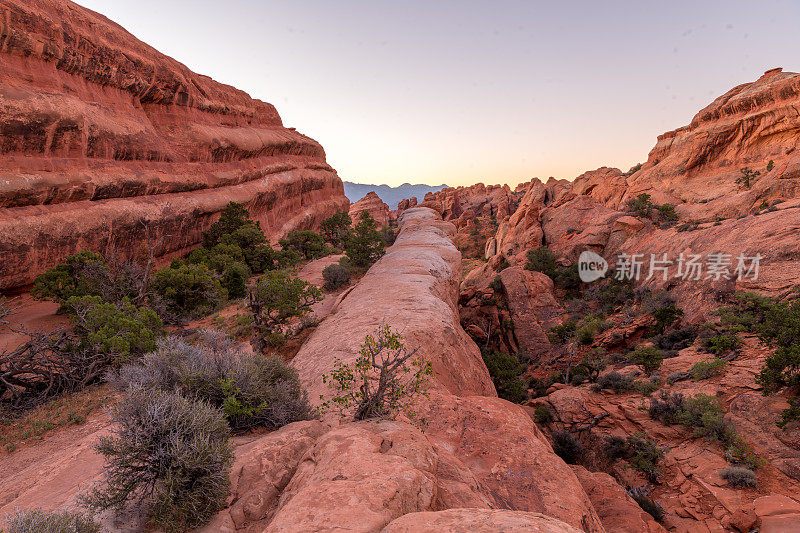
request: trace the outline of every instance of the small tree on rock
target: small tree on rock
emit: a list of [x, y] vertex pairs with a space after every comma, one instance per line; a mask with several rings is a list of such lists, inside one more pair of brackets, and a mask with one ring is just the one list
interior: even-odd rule
[[760, 175], [760, 172], [753, 170], [748, 167], [744, 167], [740, 169], [741, 175], [736, 179], [736, 183], [741, 185], [745, 188], [750, 190], [752, 182]]
[[378, 229], [376, 221], [370, 215], [367, 211], [361, 211], [360, 220], [356, 225], [353, 232], [347, 239], [345, 243], [345, 254], [353, 265], [360, 268], [367, 268], [378, 260], [385, 252], [385, 246], [381, 233]]
[[275, 338], [281, 336], [291, 318], [300, 318], [309, 312], [313, 304], [321, 300], [323, 296], [322, 291], [315, 286], [303, 280], [292, 277], [282, 271], [270, 271], [261, 278], [254, 289], [250, 291], [248, 299], [248, 307], [253, 316], [253, 325], [255, 329], [255, 335], [252, 341], [253, 348], [257, 351], [263, 351], [268, 344], [274, 344]]
[[335, 214], [323, 220], [321, 224], [321, 231], [326, 241], [336, 247], [340, 246], [344, 238], [347, 234], [352, 223], [352, 219], [347, 212], [343, 211]]
[[413, 422], [420, 421], [423, 425], [425, 420], [420, 420], [413, 408], [414, 400], [420, 396], [428, 397], [428, 384], [433, 373], [431, 362], [415, 356], [419, 348], [408, 350], [405, 345], [403, 336], [391, 330], [387, 324], [379, 328], [375, 335], [367, 335], [364, 342], [360, 347], [359, 356], [353, 364], [347, 365], [337, 358], [331, 375], [323, 375], [323, 382], [328, 384], [336, 394], [332, 399], [323, 403], [323, 408], [335, 407], [344, 413], [352, 413], [352, 418], [357, 421], [372, 418], [393, 418], [399, 413], [403, 413]]

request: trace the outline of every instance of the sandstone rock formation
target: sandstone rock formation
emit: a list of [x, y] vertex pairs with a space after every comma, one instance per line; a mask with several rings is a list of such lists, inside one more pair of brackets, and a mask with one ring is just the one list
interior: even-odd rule
[[[507, 219], [516, 209], [521, 196], [521, 192], [514, 192], [506, 185], [495, 185], [485, 186], [482, 182], [468, 187], [446, 188], [434, 193], [425, 194], [424, 202], [441, 213], [444, 220], [451, 221], [459, 228], [468, 227], [469, 221], [478, 217], [485, 217], [500, 221]], [[398, 211], [402, 212], [404, 208], [412, 206], [417, 202], [407, 204], [401, 202], [398, 206]]]
[[[404, 422], [347, 424], [322, 437], [316, 444], [323, 447], [309, 456], [307, 466], [302, 465], [279, 500], [270, 527], [280, 531], [292, 523], [308, 530], [331, 526], [330, 515], [343, 525], [358, 519], [374, 528], [407, 513], [465, 507], [505, 509], [542, 513], [588, 531], [602, 531], [602, 525], [571, 470], [553, 452], [523, 408], [495, 397], [494, 388], [477, 349], [458, 323], [457, 299], [460, 276], [460, 256], [450, 240], [456, 229], [428, 208], [409, 209], [401, 216], [398, 240], [353, 289], [345, 294], [292, 361], [313, 400], [331, 395], [321, 376], [332, 371], [335, 359], [352, 362], [364, 337], [385, 322], [404, 333], [407, 345], [419, 348], [418, 355], [431, 360], [435, 376], [430, 399], [420, 401], [419, 412], [429, 422], [424, 433]], [[381, 473], [365, 477], [357, 464], [369, 465], [368, 470]], [[359, 500], [342, 498], [345, 493], [364, 494]], [[391, 499], [382, 498], [387, 487], [398, 497]], [[336, 422], [332, 414], [325, 419]]]
[[[321, 377], [331, 371], [337, 357], [346, 362], [353, 361], [365, 336], [384, 323], [403, 333], [409, 346], [419, 346], [418, 356], [430, 359], [435, 373], [429, 397], [418, 401], [419, 414], [429, 423], [422, 431], [404, 420], [348, 422], [330, 411], [322, 421], [297, 422], [269, 434], [237, 437], [229, 507], [217, 515], [202, 531], [306, 531], [345, 529], [353, 531], [409, 531], [434, 525], [453, 531], [475, 528], [479, 530], [604, 532], [604, 526], [572, 469], [556, 456], [523, 407], [499, 399], [478, 350], [459, 325], [457, 303], [461, 258], [451, 241], [455, 228], [429, 209], [419, 208], [404, 212], [397, 241], [353, 288], [345, 292], [292, 361], [315, 404], [331, 393]], [[74, 508], [78, 494], [101, 477], [102, 460], [89, 446], [89, 438], [109, 431], [107, 418], [95, 418], [92, 427], [65, 430], [58, 460], [46, 460], [36, 466], [19, 454], [0, 459], [0, 469], [14, 463], [13, 475], [0, 491], [0, 510], [35, 504], [48, 508]], [[57, 484], [32, 486], [37, 468], [45, 468], [49, 477], [63, 480]], [[106, 516], [103, 523], [113, 531], [126, 530], [126, 521]], [[80, 458], [80, 475], [64, 475], [77, 467], [74, 458]], [[67, 435], [80, 431], [87, 434], [71, 443]]]
[[377, 222], [379, 226], [388, 226], [390, 219], [390, 211], [388, 205], [382, 201], [378, 195], [374, 192], [369, 192], [362, 198], [350, 206], [349, 214], [355, 225], [358, 221], [362, 212], [366, 211]]
[[293, 229], [311, 227], [325, 217], [348, 206], [341, 181], [326, 161], [321, 145], [291, 128], [285, 128], [274, 106], [249, 97], [246, 93], [198, 74], [136, 39], [117, 24], [68, 0], [3, 0], [0, 4], [0, 182], [0, 289], [23, 285], [67, 255], [83, 249], [133, 256], [145, 240], [145, 229], [154, 242], [161, 242], [156, 252], [165, 259], [194, 247], [220, 210], [231, 200], [245, 204], [271, 238]]

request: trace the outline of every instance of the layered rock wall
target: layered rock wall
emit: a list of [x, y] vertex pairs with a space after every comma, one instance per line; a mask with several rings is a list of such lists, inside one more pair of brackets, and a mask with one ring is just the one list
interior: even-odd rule
[[194, 246], [228, 200], [244, 203], [269, 236], [276, 237], [292, 229], [312, 226], [334, 211], [348, 208], [341, 181], [325, 160], [324, 150], [316, 141], [284, 126], [273, 105], [250, 98], [246, 93], [198, 74], [140, 41], [107, 18], [66, 0], [0, 0], [0, 266], [0, 289], [23, 285], [64, 257], [81, 249], [133, 255], [144, 240], [145, 227], [162, 258], [181, 253]]

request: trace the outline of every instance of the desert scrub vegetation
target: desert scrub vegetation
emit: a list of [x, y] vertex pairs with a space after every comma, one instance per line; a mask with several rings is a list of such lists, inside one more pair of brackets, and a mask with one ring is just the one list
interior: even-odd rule
[[188, 399], [175, 392], [133, 391], [119, 402], [112, 411], [113, 433], [100, 439], [95, 449], [105, 457], [105, 480], [82, 497], [87, 508], [98, 511], [109, 509], [121, 510], [132, 505], [147, 508], [150, 522], [167, 532], [181, 531], [202, 525], [226, 505], [230, 486], [229, 475], [233, 457], [229, 436], [230, 430], [222, 412], [204, 401]]
[[307, 260], [320, 258], [330, 254], [333, 250], [325, 244], [325, 240], [323, 236], [311, 230], [296, 230], [287, 234], [287, 236], [279, 240], [279, 244], [283, 250], [291, 250], [299, 256]]
[[19, 510], [4, 517], [7, 524], [7, 533], [100, 533], [103, 528], [90, 516], [83, 513], [64, 511], [46, 511], [38, 509]]
[[730, 463], [755, 469], [763, 463], [739, 434], [733, 425], [724, 418], [725, 414], [717, 398], [703, 394], [698, 394], [693, 397], [686, 398], [681, 394], [662, 391], [661, 395], [650, 400], [649, 414], [652, 419], [656, 419], [667, 425], [680, 424], [690, 429], [695, 437], [701, 437], [712, 442], [719, 441], [725, 448], [725, 457]]
[[385, 245], [381, 233], [377, 228], [377, 224], [367, 211], [362, 211], [359, 220], [351, 232], [349, 232], [344, 241], [344, 248], [345, 254], [349, 261], [355, 268], [362, 269], [366, 269], [378, 260], [385, 252]]
[[320, 229], [325, 240], [327, 242], [336, 248], [340, 248], [349, 232], [352, 220], [348, 212], [342, 211], [334, 214], [322, 221]]
[[642, 193], [636, 197], [628, 199], [626, 206], [628, 210], [640, 218], [646, 218], [657, 222], [666, 223], [673, 223], [678, 220], [678, 216], [672, 204], [667, 203], [658, 205], [652, 202], [650, 194]]
[[561, 430], [555, 431], [551, 434], [553, 452], [568, 464], [577, 464], [580, 460], [585, 452], [585, 448], [575, 434], [568, 431]]
[[[784, 387], [795, 387], [800, 384], [800, 300], [796, 296], [782, 301], [749, 292], [735, 294], [733, 304], [720, 310], [722, 325], [730, 332], [745, 331], [755, 333], [764, 344], [774, 349], [774, 353], [767, 357], [765, 364], [757, 376], [757, 381], [763, 386], [765, 394], [771, 394]], [[800, 400], [794, 395], [789, 398], [790, 407], [782, 412], [782, 417], [778, 424], [781, 428], [800, 417]]]
[[350, 282], [351, 274], [350, 270], [346, 265], [338, 264], [333, 264], [325, 267], [322, 272], [324, 283], [323, 288], [327, 291], [334, 291], [349, 284]]
[[337, 358], [330, 374], [323, 375], [323, 382], [329, 386], [333, 396], [322, 404], [322, 410], [333, 409], [355, 421], [373, 418], [392, 419], [402, 413], [413, 423], [424, 426], [427, 422], [415, 411], [414, 404], [419, 397], [429, 397], [428, 387], [433, 373], [431, 362], [417, 356], [418, 348], [407, 349], [404, 337], [387, 326], [382, 324], [374, 334], [367, 335], [354, 362], [349, 365]]
[[154, 312], [145, 307], [136, 307], [126, 299], [117, 303], [104, 302], [100, 296], [71, 296], [63, 305], [73, 324], [72, 328], [59, 328], [51, 332], [33, 331], [15, 322], [12, 317], [18, 310], [8, 300], [0, 298], [0, 323], [11, 331], [24, 336], [26, 341], [11, 350], [0, 349], [0, 411], [8, 415], [17, 415], [41, 403], [64, 393], [77, 391], [99, 381], [107, 370], [154, 347], [156, 338], [162, 331], [161, 322]]
[[604, 450], [607, 457], [611, 459], [622, 459], [627, 461], [631, 467], [641, 472], [650, 483], [656, 483], [661, 475], [659, 463], [665, 454], [656, 441], [643, 434], [636, 434], [625, 437], [613, 436], [606, 439]]
[[152, 284], [153, 290], [163, 298], [167, 305], [168, 310], [175, 315], [184, 317], [197, 318], [207, 315], [221, 307], [228, 297], [227, 291], [204, 264], [187, 263], [182, 260], [174, 260], [171, 265], [156, 272], [153, 278]]
[[663, 352], [659, 349], [653, 346], [638, 346], [626, 356], [631, 363], [641, 365], [647, 373], [652, 372], [656, 370], [660, 367], [663, 360]]
[[722, 470], [719, 474], [724, 479], [732, 486], [738, 488], [745, 487], [749, 487], [753, 488], [757, 487], [757, 478], [755, 472], [749, 468], [738, 466], [729, 466]]
[[549, 406], [545, 405], [538, 405], [534, 411], [534, 418], [537, 423], [541, 425], [546, 425], [553, 421], [553, 415], [552, 411]]
[[482, 354], [484, 362], [488, 370], [497, 391], [499, 397], [515, 403], [523, 403], [527, 398], [527, 393], [524, 381], [520, 378], [524, 371], [524, 367], [514, 355], [492, 350], [484, 350]]
[[310, 312], [312, 306], [323, 298], [322, 291], [315, 286], [303, 280], [293, 277], [282, 271], [270, 271], [261, 276], [256, 285], [249, 293], [247, 301], [247, 306], [253, 318], [254, 335], [251, 343], [256, 352], [262, 352], [269, 346], [277, 346], [281, 344], [291, 320], [302, 318]]
[[568, 298], [577, 297], [580, 293], [582, 284], [579, 278], [577, 264], [568, 266], [564, 266], [558, 263], [555, 254], [548, 248], [544, 246], [527, 251], [527, 261], [524, 268], [531, 271], [541, 272], [552, 279], [556, 287], [565, 292]]
[[714, 357], [714, 358], [699, 362], [693, 365], [689, 372], [691, 373], [692, 379], [697, 380], [709, 379], [714, 376], [720, 375], [723, 371], [726, 364], [724, 360]]
[[260, 427], [276, 429], [295, 421], [312, 419], [317, 415], [309, 404], [296, 372], [278, 356], [248, 353], [236, 348], [226, 335], [213, 329], [199, 332], [199, 337], [193, 345], [173, 335], [158, 340], [158, 349], [140, 358], [137, 362], [125, 366], [110, 376], [111, 381], [129, 391], [149, 390], [166, 392], [178, 391], [186, 397], [200, 399], [221, 410], [234, 431]]
[[594, 391], [600, 391], [606, 389], [612, 390], [617, 393], [633, 390], [634, 386], [634, 381], [632, 377], [624, 375], [616, 371], [611, 371], [600, 376], [599, 377], [593, 387]]

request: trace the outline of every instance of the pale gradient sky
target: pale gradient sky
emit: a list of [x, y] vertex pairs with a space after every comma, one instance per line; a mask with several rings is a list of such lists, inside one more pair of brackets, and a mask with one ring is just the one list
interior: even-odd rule
[[698, 110], [735, 85], [755, 79], [771, 67], [800, 70], [800, 0], [721, 1], [516, 1], [250, 0], [78, 0], [83, 5], [110, 17], [142, 40], [198, 71], [276, 105], [285, 123], [320, 141], [342, 179], [365, 183], [417, 183], [463, 185], [477, 182], [514, 184], [535, 177], [571, 178], [603, 165], [626, 168], [645, 160], [659, 133], [687, 124]]

